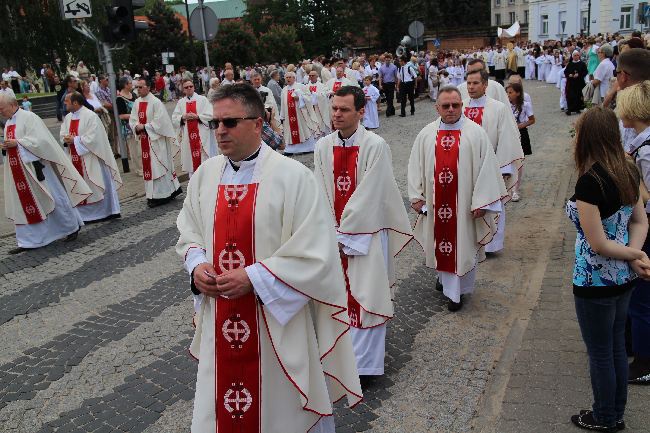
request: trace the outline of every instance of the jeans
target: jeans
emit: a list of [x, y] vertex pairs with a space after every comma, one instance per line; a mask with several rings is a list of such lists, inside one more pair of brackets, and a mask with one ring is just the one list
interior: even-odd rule
[[[638, 279], [635, 285], [635, 289], [630, 301], [629, 312], [629, 318], [631, 326], [632, 338], [632, 347], [635, 357], [646, 358], [650, 358], [650, 281]], [[650, 253], [650, 236], [648, 236], [643, 247], [643, 252]]]
[[588, 298], [574, 297], [577, 317], [584, 342], [587, 348], [589, 360], [591, 382], [594, 399], [593, 412], [595, 420], [607, 426], [614, 426], [618, 420], [623, 419], [627, 397], [628, 365], [625, 347], [625, 323], [632, 290], [629, 290], [621, 295], [603, 298]]

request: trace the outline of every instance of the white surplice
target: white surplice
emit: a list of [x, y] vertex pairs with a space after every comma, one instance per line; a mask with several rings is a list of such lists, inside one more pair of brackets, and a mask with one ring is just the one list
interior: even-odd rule
[[207, 98], [194, 92], [191, 96], [185, 96], [179, 100], [172, 114], [171, 119], [172, 123], [177, 135], [177, 139], [180, 144], [181, 158], [181, 165], [183, 170], [191, 175], [193, 174], [194, 170], [189, 138], [188, 123], [181, 118], [187, 113], [187, 104], [192, 101], [196, 103], [196, 112], [199, 117], [198, 122], [199, 139], [200, 141], [201, 162], [202, 162], [218, 153], [215, 136], [211, 132], [208, 126], [209, 121], [212, 120], [213, 114], [212, 107]]
[[[261, 431], [265, 433], [305, 432], [316, 433], [333, 433], [332, 402], [347, 395], [349, 404], [358, 404], [361, 394], [345, 310], [345, 289], [334, 234], [325, 229], [328, 219], [324, 204], [320, 202], [313, 175], [302, 165], [278, 154], [262, 143], [259, 155], [241, 163], [234, 163], [238, 170], [222, 155], [205, 162], [190, 180], [186, 199], [177, 222], [181, 234], [176, 251], [185, 258], [185, 266], [189, 273], [201, 262], [213, 262], [212, 245], [216, 196], [219, 184], [258, 184], [255, 211], [254, 251], [256, 263], [245, 268], [255, 292], [264, 303], [258, 305], [260, 347], [262, 384], [261, 404]], [[192, 427], [194, 433], [215, 433], [215, 299], [195, 299], [196, 315], [196, 330], [190, 351], [199, 361]], [[296, 266], [300, 266], [301, 272], [295, 272]], [[221, 180], [215, 183], [215, 174]]]
[[[280, 117], [283, 121], [283, 127], [285, 146], [284, 154], [288, 154], [313, 152], [315, 141], [314, 133], [318, 130], [318, 126], [314, 121], [313, 108], [309, 90], [302, 84], [295, 83], [292, 85], [287, 85], [282, 89], [281, 100], [282, 103]], [[288, 92], [293, 89], [293, 96], [297, 95], [299, 99], [294, 99], [295, 103], [296, 113], [297, 130], [292, 132], [288, 103]], [[292, 144], [292, 133], [298, 132], [300, 141], [296, 144]]]
[[364, 127], [371, 129], [379, 128], [379, 119], [377, 105], [377, 100], [379, 99], [380, 95], [379, 91], [374, 85], [370, 84], [369, 86], [366, 86], [362, 89], [368, 98], [371, 98], [366, 100], [363, 122]]

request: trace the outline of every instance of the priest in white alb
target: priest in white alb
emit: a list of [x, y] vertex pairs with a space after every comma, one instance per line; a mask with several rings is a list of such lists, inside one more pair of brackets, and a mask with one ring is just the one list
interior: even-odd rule
[[394, 315], [392, 286], [395, 282], [394, 258], [412, 238], [410, 222], [393, 173], [391, 151], [384, 139], [360, 125], [364, 115], [365, 94], [359, 87], [345, 86], [337, 91], [332, 101], [332, 119], [336, 131], [319, 140], [314, 155], [314, 167], [316, 178], [322, 192], [322, 200], [326, 203], [331, 214], [332, 230], [337, 236], [348, 297], [348, 313], [351, 325], [351, 333], [359, 374], [363, 376], [384, 375], [386, 324]]
[[319, 81], [318, 74], [314, 69], [309, 74], [309, 80], [307, 87], [311, 96], [311, 103], [313, 107], [314, 115], [316, 121], [318, 125], [319, 132], [317, 134], [320, 136], [328, 135], [331, 131], [331, 127], [332, 123], [330, 109], [330, 98], [324, 84]]
[[331, 98], [341, 87], [350, 85], [351, 86], [358, 86], [358, 82], [357, 84], [356, 81], [346, 78], [344, 73], [346, 69], [342, 66], [336, 66], [336, 76], [332, 78], [327, 82], [325, 84], [325, 88], [328, 96]]
[[175, 170], [173, 159], [179, 149], [170, 117], [163, 103], [150, 92], [149, 84], [143, 79], [138, 79], [135, 86], [139, 96], [135, 101], [129, 120], [129, 124], [135, 135], [142, 149], [142, 158], [143, 176], [148, 207], [155, 207], [169, 202], [182, 192]]
[[[497, 100], [509, 107], [510, 103], [504, 86], [495, 80], [489, 80], [485, 94], [493, 99]], [[467, 64], [467, 71], [466, 75], [477, 71], [484, 70], [488, 71], [484, 59], [472, 59]], [[465, 81], [458, 86], [463, 101], [464, 100], [470, 97], [467, 89], [467, 82]]]
[[176, 247], [190, 275], [195, 296], [195, 333], [189, 352], [199, 360], [191, 433], [334, 433], [332, 403], [346, 396], [349, 406], [358, 403], [362, 397], [349, 330], [345, 285], [331, 219], [312, 173], [302, 165], [273, 151], [261, 141], [264, 108], [255, 88], [246, 84], [235, 84], [219, 88], [212, 99], [214, 120], [221, 155], [206, 161], [190, 180], [186, 199], [177, 220], [180, 237]]
[[[486, 70], [480, 70], [467, 74], [467, 85], [469, 98], [463, 100], [465, 116], [483, 128], [486, 132], [493, 146], [508, 193], [517, 184], [524, 159], [523, 150], [521, 146], [519, 130], [512, 114], [510, 106], [491, 98], [485, 94], [489, 81]], [[492, 241], [485, 248], [485, 252], [494, 253], [503, 249], [506, 222], [505, 209], [497, 216], [498, 230]], [[510, 194], [504, 198], [504, 203], [510, 200]]]
[[440, 89], [436, 107], [441, 117], [424, 128], [417, 136], [411, 152], [408, 167], [408, 194], [411, 206], [419, 214], [414, 230], [415, 238], [425, 250], [425, 265], [438, 270], [438, 280], [442, 282], [444, 295], [448, 298], [448, 310], [457, 311], [463, 306], [463, 296], [473, 292], [475, 283], [477, 262], [485, 257], [481, 248], [490, 241], [496, 231], [494, 214], [502, 210], [501, 199], [507, 194], [498, 163], [488, 136], [483, 129], [462, 115], [462, 103], [460, 94], [455, 87], [448, 86]]
[[7, 119], [4, 131], [4, 141], [0, 142], [3, 156], [4, 172], [4, 199], [6, 216], [14, 222], [18, 248], [8, 251], [11, 255], [28, 249], [41, 247], [62, 238], [73, 241], [84, 222], [78, 212], [74, 207], [91, 196], [92, 192], [41, 119], [32, 112], [19, 109], [16, 99], [8, 94], [0, 94], [0, 115]]
[[284, 123], [283, 126], [285, 145], [284, 153], [288, 154], [314, 152], [315, 134], [319, 128], [313, 120], [313, 109], [309, 92], [305, 85], [296, 82], [296, 77], [294, 72], [287, 72], [285, 75], [286, 85], [282, 90], [282, 96], [281, 117]]
[[172, 114], [171, 120], [180, 144], [182, 169], [191, 176], [198, 168], [203, 161], [217, 154], [217, 144], [209, 128], [209, 123], [212, 118], [212, 107], [206, 97], [195, 92], [193, 80], [186, 78], [181, 81], [184, 97], [179, 100]]
[[117, 191], [122, 185], [122, 181], [106, 131], [101, 120], [97, 114], [84, 106], [84, 98], [78, 91], [66, 94], [64, 101], [68, 113], [65, 117], [60, 129], [60, 139], [68, 154], [73, 165], [94, 193], [76, 207], [85, 223], [100, 222], [120, 217], [120, 205]]

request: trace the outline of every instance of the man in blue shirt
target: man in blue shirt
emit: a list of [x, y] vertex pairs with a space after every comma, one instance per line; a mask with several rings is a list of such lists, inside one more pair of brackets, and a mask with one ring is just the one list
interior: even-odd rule
[[386, 116], [389, 117], [395, 114], [395, 109], [393, 102], [396, 85], [399, 85], [398, 68], [392, 63], [392, 57], [389, 55], [384, 58], [384, 63], [379, 69], [379, 87], [385, 94], [387, 103]]

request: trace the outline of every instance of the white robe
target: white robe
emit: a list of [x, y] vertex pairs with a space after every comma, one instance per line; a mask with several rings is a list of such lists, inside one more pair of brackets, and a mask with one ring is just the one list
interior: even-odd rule
[[182, 121], [182, 117], [187, 113], [186, 109], [188, 101], [196, 101], [196, 111], [199, 117], [198, 127], [201, 146], [201, 162], [219, 153], [218, 152], [215, 135], [211, 133], [207, 123], [212, 120], [213, 114], [212, 107], [207, 98], [204, 96], [195, 93], [189, 98], [186, 96], [179, 100], [171, 116], [171, 120], [175, 130], [181, 153], [181, 165], [183, 170], [191, 175], [194, 171], [191, 152], [187, 122]]
[[364, 127], [371, 129], [379, 128], [379, 119], [377, 105], [377, 101], [380, 96], [379, 90], [375, 86], [371, 84], [371, 85], [364, 87], [363, 90], [366, 96], [371, 98], [366, 100], [364, 117], [363, 122]]
[[[262, 143], [259, 156], [251, 162], [242, 162], [239, 172], [234, 172], [224, 156], [218, 156], [205, 162], [190, 180], [186, 199], [177, 221], [180, 233], [176, 251], [185, 259], [189, 271], [195, 265], [188, 263], [190, 250], [201, 250], [205, 261], [212, 262], [212, 244], [216, 195], [219, 183], [259, 183], [255, 211], [254, 247], [256, 263], [245, 268], [256, 293], [265, 304], [258, 307], [260, 353], [262, 378], [261, 424], [263, 433], [310, 432], [333, 432], [332, 402], [347, 395], [349, 405], [360, 402], [361, 394], [351, 341], [348, 335], [349, 323], [345, 314], [346, 296], [334, 233], [327, 229], [330, 221], [324, 203], [320, 202], [314, 177], [304, 166], [274, 152]], [[192, 431], [196, 433], [215, 433], [215, 299], [209, 298], [199, 303], [194, 337], [190, 351], [199, 361]], [[221, 182], [214, 182], [217, 175]]]
[[384, 343], [386, 322], [393, 316], [392, 293], [391, 287], [395, 281], [394, 258], [412, 238], [410, 223], [393, 173], [390, 148], [381, 137], [359, 125], [355, 133], [345, 141], [345, 145], [358, 147], [356, 182], [355, 190], [349, 199], [342, 213], [339, 226], [335, 227], [335, 188], [333, 151], [335, 147], [344, 146], [337, 131], [319, 140], [314, 156], [314, 167], [317, 181], [322, 193], [322, 200], [327, 202], [332, 218], [332, 223], [337, 232], [337, 240], [344, 245], [343, 252], [348, 255], [348, 274], [351, 294], [361, 306], [361, 329], [354, 328], [352, 335], [360, 375], [382, 375], [384, 371]]
[[[139, 104], [142, 100], [148, 102], [146, 113], [147, 119], [145, 130], [149, 137], [151, 153], [152, 180], [144, 180], [146, 197], [150, 199], [161, 199], [170, 197], [180, 186], [175, 170], [173, 159], [179, 150], [171, 120], [163, 103], [150, 92], [147, 96], [136, 98], [129, 120], [129, 124], [135, 135], [135, 127], [139, 124], [138, 119]], [[136, 134], [136, 145], [140, 146], [140, 137]]]
[[[330, 101], [325, 86], [320, 82], [313, 83], [309, 82], [306, 86], [311, 95], [311, 102], [314, 114], [314, 119], [318, 126], [317, 136], [321, 136], [329, 134], [331, 131], [331, 112]], [[313, 87], [316, 87], [315, 91], [311, 91]]]
[[[313, 119], [313, 107], [311, 106], [309, 90], [302, 84], [295, 83], [291, 86], [287, 85], [282, 89], [281, 100], [282, 103], [280, 116], [284, 123], [283, 126], [285, 146], [285, 154], [312, 152], [314, 149], [315, 140], [314, 135], [318, 128]], [[294, 95], [298, 95], [298, 99], [295, 101], [299, 138], [300, 142], [296, 144], [292, 144], [292, 130], [290, 124], [287, 99], [289, 90], [294, 90]]]
[[[79, 120], [78, 135], [74, 138], [74, 142], [70, 146], [75, 146], [76, 152], [82, 160], [84, 179], [94, 193], [84, 203], [76, 208], [85, 222], [100, 220], [112, 215], [120, 214], [119, 197], [117, 191], [122, 185], [122, 180], [104, 127], [99, 117], [92, 111], [83, 106], [77, 112], [66, 114], [60, 129], [60, 139], [63, 144], [63, 137], [69, 134], [71, 120]], [[67, 151], [70, 157], [69, 146]]]
[[[470, 120], [462, 116], [458, 122], [452, 125], [446, 125], [439, 119], [426, 126], [417, 136], [411, 152], [408, 168], [408, 193], [411, 203], [425, 200], [427, 215], [419, 215], [414, 228], [414, 237], [424, 249], [426, 267], [437, 268], [435, 253], [436, 248], [434, 235], [435, 219], [433, 214], [435, 186], [435, 159], [436, 137], [439, 129], [447, 130], [460, 129], [461, 133], [458, 160], [457, 229], [456, 272], [439, 272], [444, 288], [444, 295], [455, 302], [459, 302], [461, 294], [473, 291], [474, 270], [478, 261], [483, 259], [482, 247], [491, 240], [496, 231], [494, 216], [494, 212], [501, 209], [501, 200], [507, 194], [498, 163], [488, 136], [483, 129]], [[474, 219], [470, 213], [478, 208], [488, 211], [484, 217]]]
[[[44, 220], [33, 224], [29, 224], [18, 195], [17, 186], [11, 168], [12, 162], [7, 154], [4, 158], [4, 195], [6, 216], [14, 222], [18, 247], [29, 248], [41, 247], [75, 232], [84, 224], [77, 210], [72, 208], [91, 196], [92, 191], [72, 164], [60, 145], [56, 141], [40, 118], [34, 113], [19, 109], [5, 124], [5, 137], [10, 126], [15, 125], [15, 136], [18, 143], [17, 149], [27, 185], [32, 194], [38, 212]], [[39, 160], [44, 166], [43, 171], [45, 180], [39, 181], [32, 163]]]

